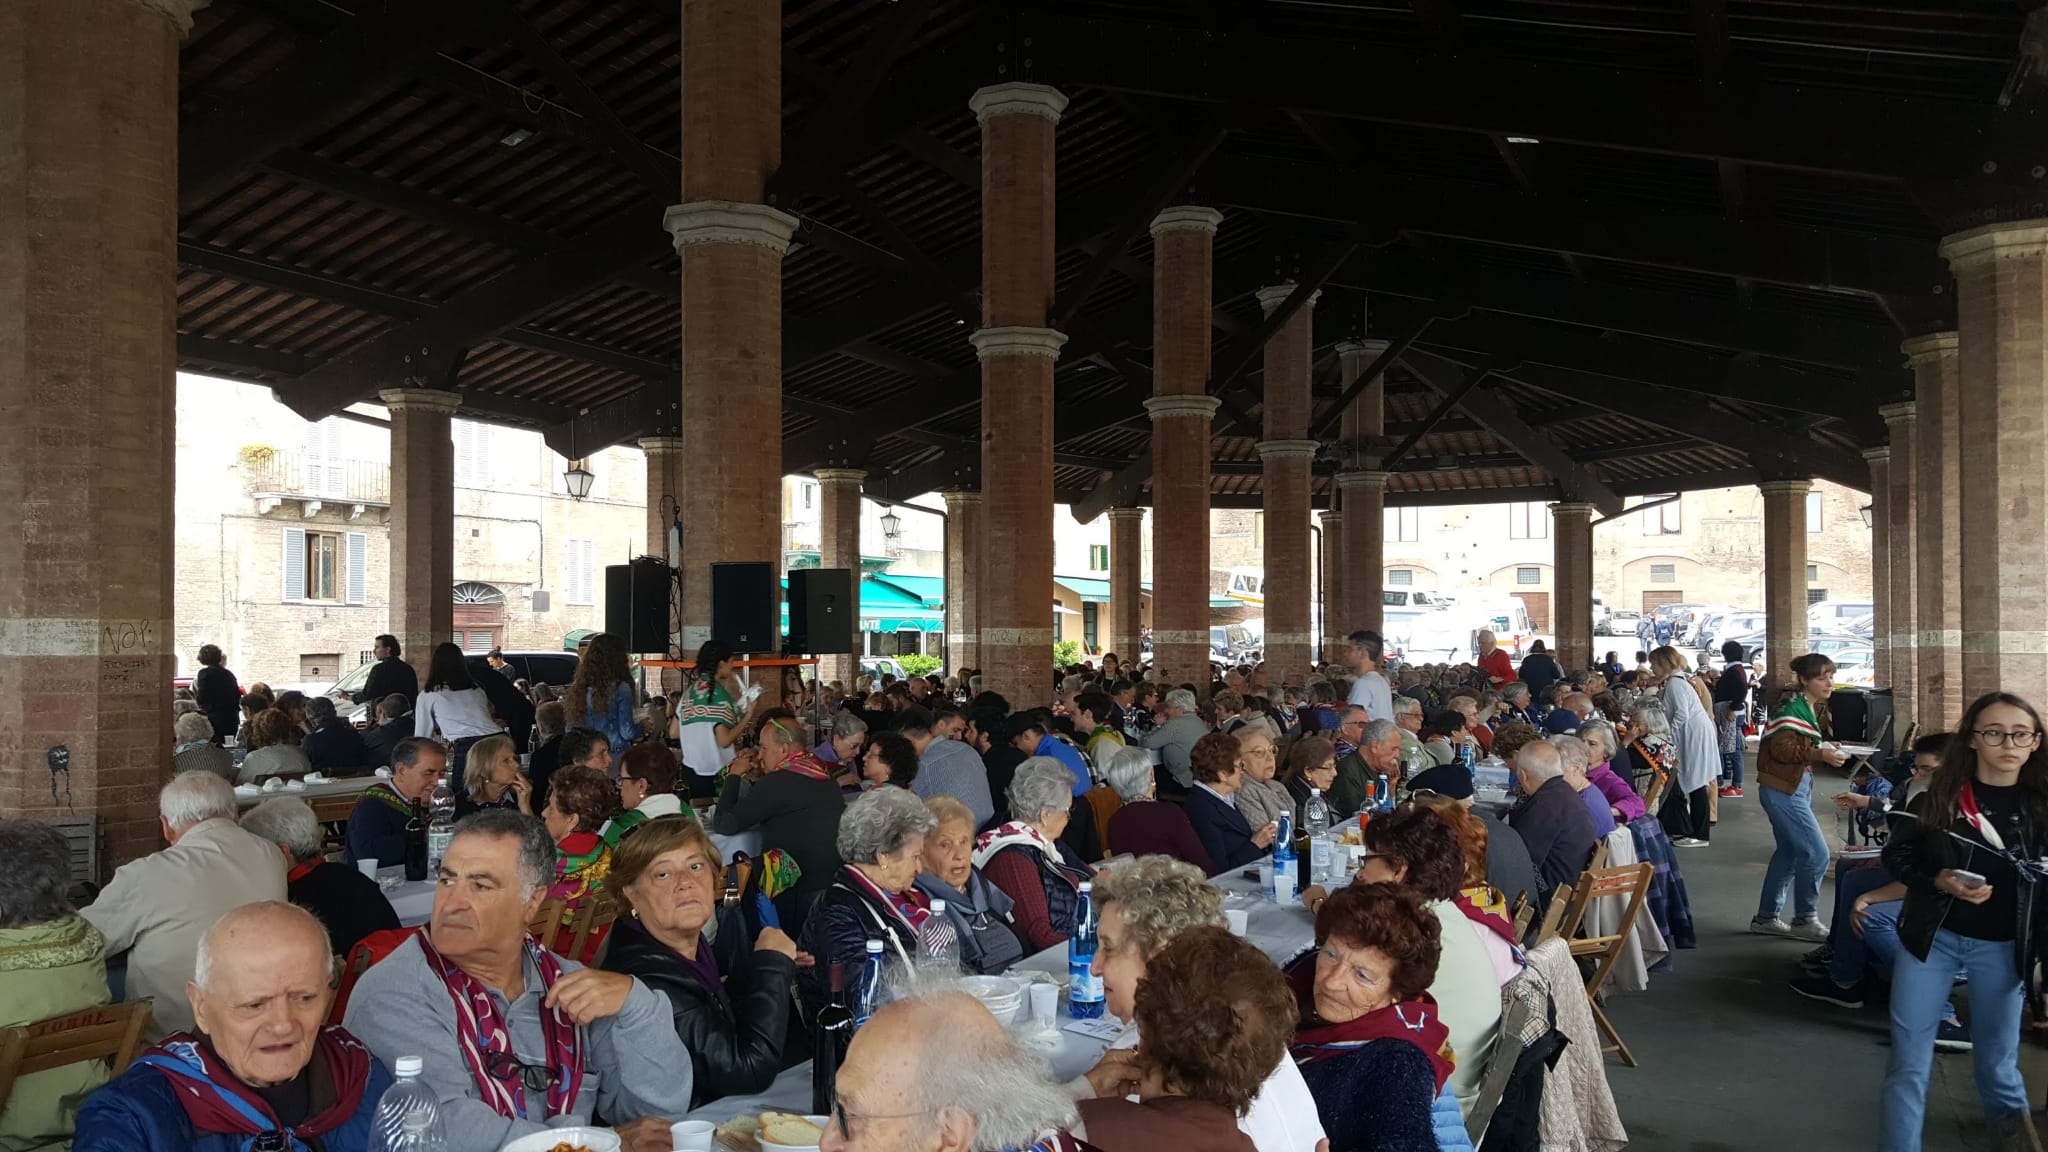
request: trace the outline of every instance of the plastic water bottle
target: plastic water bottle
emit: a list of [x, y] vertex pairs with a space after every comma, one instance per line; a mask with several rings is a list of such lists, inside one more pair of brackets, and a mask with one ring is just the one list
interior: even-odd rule
[[1461, 747], [1460, 758], [1469, 773], [1473, 773], [1476, 761], [1476, 741], [1468, 737]]
[[935, 967], [946, 972], [957, 972], [961, 966], [961, 951], [958, 936], [946, 912], [946, 902], [942, 899], [933, 899], [931, 903], [929, 915], [919, 932], [920, 947], [928, 961]]
[[881, 1005], [881, 994], [883, 967], [883, 941], [871, 938], [865, 942], [865, 956], [856, 979], [854, 990], [854, 1015], [856, 1028], [864, 1024]]
[[1097, 922], [1092, 896], [1092, 881], [1082, 881], [1080, 885], [1075, 930], [1069, 941], [1069, 1015], [1077, 1019], [1099, 1018], [1104, 1012], [1105, 991], [1101, 978], [1091, 972], [1097, 948]]
[[428, 878], [437, 876], [441, 862], [453, 837], [455, 803], [454, 796], [444, 775], [437, 783], [429, 801], [430, 814], [427, 838]]
[[1331, 865], [1332, 847], [1329, 838], [1331, 823], [1330, 810], [1319, 789], [1312, 786], [1310, 799], [1304, 804], [1303, 818], [1305, 830], [1310, 839], [1310, 874], [1312, 883], [1321, 883], [1328, 878]]
[[1273, 902], [1283, 905], [1294, 904], [1298, 899], [1298, 862], [1292, 841], [1292, 818], [1283, 812], [1278, 818], [1278, 827], [1272, 850], [1270, 871], [1272, 878], [1271, 897]]
[[395, 1080], [380, 1099], [375, 1112], [368, 1152], [446, 1152], [447, 1142], [437, 1096], [420, 1078], [424, 1062], [417, 1056], [401, 1056], [394, 1063]]

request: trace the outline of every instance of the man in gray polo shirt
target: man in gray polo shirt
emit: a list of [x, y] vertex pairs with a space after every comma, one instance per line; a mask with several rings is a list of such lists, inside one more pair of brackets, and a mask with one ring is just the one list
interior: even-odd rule
[[424, 1057], [423, 1079], [441, 1098], [449, 1152], [492, 1152], [522, 1135], [601, 1119], [619, 1129], [628, 1152], [670, 1149], [669, 1125], [690, 1110], [692, 1064], [677, 1035], [667, 1001], [632, 977], [590, 969], [541, 951], [530, 942], [525, 929], [545, 896], [556, 850], [540, 820], [510, 810], [488, 809], [462, 821], [441, 865], [430, 926], [363, 974], [351, 995], [345, 1025], [388, 1065], [407, 1054]]
[[909, 740], [919, 755], [918, 773], [912, 784], [912, 790], [920, 799], [942, 794], [958, 799], [973, 813], [977, 828], [988, 821], [995, 810], [987, 770], [980, 755], [967, 745], [951, 737], [935, 735], [933, 722], [913, 717], [900, 723], [897, 731]]

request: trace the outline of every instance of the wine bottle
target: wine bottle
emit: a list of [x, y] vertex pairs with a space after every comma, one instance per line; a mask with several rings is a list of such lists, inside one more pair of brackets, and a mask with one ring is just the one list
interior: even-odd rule
[[813, 1026], [813, 1080], [812, 1115], [830, 1115], [834, 1108], [837, 1070], [855, 1029], [855, 1019], [846, 1002], [845, 973], [843, 963], [833, 962], [829, 967], [828, 984], [829, 1000], [818, 1013]]

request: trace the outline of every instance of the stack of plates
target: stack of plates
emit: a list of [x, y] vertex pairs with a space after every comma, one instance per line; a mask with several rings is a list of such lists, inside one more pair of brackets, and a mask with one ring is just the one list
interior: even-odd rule
[[961, 980], [961, 989], [982, 1003], [1000, 1021], [1007, 1023], [1015, 1019], [1024, 1002], [1026, 991], [1022, 983], [1005, 978], [990, 976], [971, 976]]

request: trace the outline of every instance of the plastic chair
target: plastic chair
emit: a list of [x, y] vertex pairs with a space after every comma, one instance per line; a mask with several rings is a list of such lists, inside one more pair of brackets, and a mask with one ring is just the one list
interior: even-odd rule
[[118, 1075], [134, 1060], [144, 1028], [152, 1018], [153, 1000], [143, 999], [92, 1008], [0, 1030], [0, 1110], [5, 1108], [17, 1078], [91, 1060], [109, 1060], [111, 1072]]

